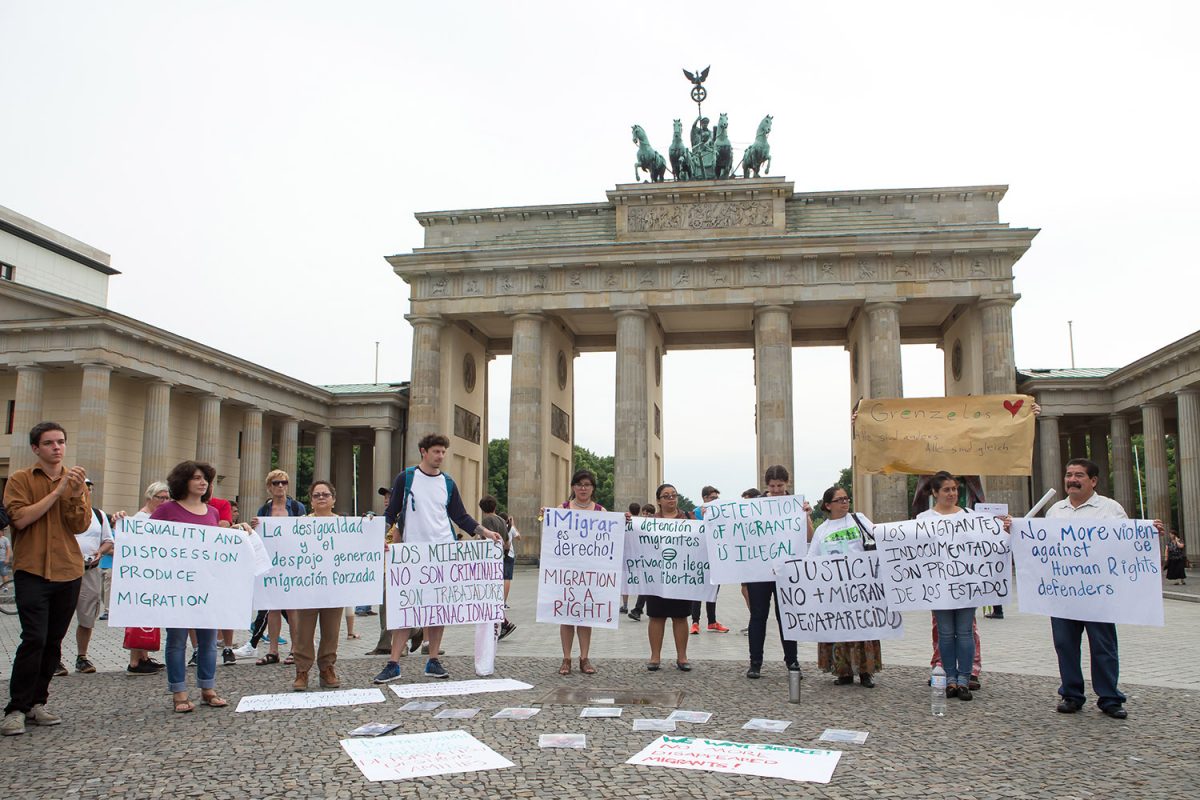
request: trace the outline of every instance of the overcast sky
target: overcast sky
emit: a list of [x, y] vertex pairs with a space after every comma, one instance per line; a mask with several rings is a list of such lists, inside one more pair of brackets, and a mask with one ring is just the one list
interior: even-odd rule
[[[749, 142], [758, 119], [772, 113], [772, 175], [787, 176], [799, 191], [1009, 184], [1000, 219], [1042, 231], [1016, 269], [1015, 339], [1019, 367], [1069, 366], [1067, 321], [1073, 319], [1078, 366], [1120, 366], [1196, 330], [1197, 133], [1198, 16], [1193, 3], [689, 3], [0, 2], [1, 204], [113, 254], [111, 308], [315, 384], [373, 380], [375, 341], [381, 341], [381, 380], [408, 380], [411, 351], [407, 287], [382, 259], [421, 245], [415, 211], [542, 203], [595, 202], [632, 172], [631, 123], [644, 125], [655, 148], [667, 150], [671, 119], [694, 111], [680, 69], [712, 66], [706, 111], [728, 111], [735, 147]], [[666, 477], [693, 498], [705, 482], [732, 493], [755, 483], [752, 360], [748, 351], [669, 353], [664, 360]], [[817, 495], [849, 463], [848, 358], [841, 348], [795, 350], [797, 491]], [[603, 454], [613, 453], [613, 357], [581, 356], [576, 387], [577, 443]], [[903, 351], [906, 395], [940, 395], [943, 390], [940, 350], [916, 345]], [[492, 365], [491, 435], [507, 436], [508, 358]], [[693, 379], [701, 363], [722, 379], [708, 386]]]

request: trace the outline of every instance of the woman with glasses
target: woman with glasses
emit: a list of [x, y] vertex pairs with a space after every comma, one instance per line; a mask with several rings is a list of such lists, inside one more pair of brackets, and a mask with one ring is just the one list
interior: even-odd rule
[[[270, 498], [258, 509], [256, 517], [300, 517], [307, 513], [305, 506], [288, 494], [290, 479], [285, 471], [276, 469], [268, 473], [266, 480]], [[259, 610], [252, 628], [252, 637], [247, 646], [251, 653], [255, 652], [265, 630], [268, 643], [268, 653], [262, 658], [255, 661], [257, 666], [280, 664], [279, 653], [280, 635], [282, 627], [282, 619], [289, 616], [287, 611], [272, 610], [268, 611]], [[295, 663], [294, 654], [290, 653], [283, 663], [290, 666]], [[291, 630], [291, 622], [289, 617], [289, 636], [294, 637]]]
[[[811, 556], [826, 556], [859, 553], [875, 548], [871, 521], [863, 515], [851, 511], [849, 494], [840, 486], [832, 486], [824, 492], [820, 507], [829, 517], [812, 533], [808, 551]], [[856, 672], [864, 689], [875, 687], [872, 676], [882, 669], [881, 649], [879, 640], [848, 642], [818, 643], [818, 669], [836, 674], [835, 685], [852, 685]]]
[[[649, 618], [648, 633], [650, 649], [650, 659], [647, 665], [648, 671], [658, 671], [660, 667], [662, 646], [665, 634], [666, 620], [670, 617], [676, 650], [676, 666], [678, 670], [686, 672], [692, 669], [687, 657], [687, 650], [689, 633], [688, 628], [692, 604], [691, 600], [660, 597], [650, 595], [645, 596], [647, 614]], [[655, 518], [680, 519], [691, 519], [678, 508], [679, 494], [673, 485], [663, 484], [656, 489], [658, 508]]]
[[[290, 625], [293, 638], [292, 645], [296, 674], [292, 687], [294, 691], [304, 691], [308, 689], [309, 673], [315, 661], [319, 673], [319, 684], [322, 689], [335, 689], [341, 685], [334, 668], [337, 658], [337, 648], [340, 635], [341, 618], [345, 608], [339, 607], [294, 610], [290, 614]], [[310, 494], [313, 517], [334, 517], [335, 489], [329, 481], [318, 480], [311, 485]], [[320, 625], [320, 647], [314, 658], [316, 628]]]
[[[565, 676], [570, 674], [572, 667], [572, 652], [574, 637], [578, 633], [580, 657], [579, 662], [580, 672], [587, 675], [595, 674], [596, 670], [590, 661], [589, 655], [592, 630], [590, 626], [562, 624], [560, 628], [560, 635], [563, 657], [558, 674]], [[595, 475], [591, 471], [584, 469], [575, 472], [571, 480], [571, 498], [560, 507], [580, 511], [605, 511], [605, 508], [593, 500], [596, 481]]]

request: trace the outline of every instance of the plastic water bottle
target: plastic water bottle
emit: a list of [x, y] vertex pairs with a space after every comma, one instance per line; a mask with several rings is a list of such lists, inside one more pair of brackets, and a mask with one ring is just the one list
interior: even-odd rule
[[931, 712], [935, 717], [944, 717], [946, 712], [946, 676], [942, 666], [938, 665], [932, 671], [930, 684]]

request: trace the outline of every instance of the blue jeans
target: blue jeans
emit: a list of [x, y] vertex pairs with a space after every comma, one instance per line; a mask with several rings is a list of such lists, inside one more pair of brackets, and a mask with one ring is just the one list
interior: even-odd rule
[[946, 610], [937, 610], [933, 612], [938, 625], [939, 649], [947, 680], [947, 685], [967, 686], [970, 680], [974, 651], [974, 644], [972, 630], [975, 612], [975, 607]]
[[[187, 690], [187, 676], [186, 651], [189, 629], [177, 628], [168, 628], [165, 651], [166, 667], [169, 692], [182, 692]], [[202, 689], [211, 689], [215, 687], [216, 662], [217, 656], [215, 648], [216, 629], [196, 629], [197, 686]]]
[[1116, 626], [1112, 623], [1081, 621], [1052, 617], [1051, 622], [1054, 645], [1058, 660], [1061, 683], [1059, 694], [1063, 699], [1081, 706], [1085, 703], [1084, 684], [1080, 661], [1082, 633], [1087, 631], [1091, 662], [1091, 674], [1093, 689], [1097, 695], [1097, 705], [1102, 709], [1121, 706], [1127, 699], [1117, 688], [1119, 669], [1118, 647]]

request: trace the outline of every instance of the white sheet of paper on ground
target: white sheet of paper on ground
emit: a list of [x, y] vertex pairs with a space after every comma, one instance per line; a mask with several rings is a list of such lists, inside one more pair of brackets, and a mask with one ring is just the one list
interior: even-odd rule
[[848, 730], [844, 729], [826, 729], [818, 739], [822, 741], [864, 744], [868, 736], [868, 732]]
[[586, 748], [586, 734], [541, 734], [538, 743], [539, 748], [559, 748], [582, 749]]
[[349, 736], [379, 736], [390, 732], [398, 727], [398, 724], [384, 723], [370, 723], [354, 729], [349, 732]]
[[766, 719], [762, 718], [753, 718], [741, 727], [746, 730], [757, 730], [773, 732], [781, 732], [785, 730], [792, 724], [791, 721]]
[[441, 711], [434, 715], [434, 719], [470, 719], [479, 713], [480, 708], [469, 708], [457, 709], [449, 708]]
[[482, 679], [478, 680], [455, 681], [436, 683], [393, 684], [389, 687], [399, 698], [407, 698], [453, 696], [532, 689], [533, 685], [510, 679]]
[[431, 711], [445, 705], [444, 701], [410, 701], [398, 709], [401, 711]]
[[503, 719], [526, 720], [531, 718], [539, 713], [541, 709], [537, 708], [512, 707], [502, 709], [491, 717], [493, 719]]
[[623, 709], [619, 707], [589, 707], [581, 709], [580, 718], [613, 718], [621, 716]]
[[778, 745], [741, 743], [687, 737], [661, 736], [624, 763], [636, 765], [756, 775], [798, 781], [828, 783], [841, 755], [840, 751], [808, 749]]
[[677, 722], [684, 722], [696, 724], [700, 724], [707, 723], [713, 715], [709, 712], [705, 712], [682, 710], [676, 710], [669, 714], [665, 719]]
[[676, 722], [668, 719], [634, 719], [632, 729], [635, 731], [645, 731], [674, 732], [676, 729]]
[[610, 705], [615, 703], [615, 698], [611, 697], [593, 697], [589, 698], [588, 702], [594, 704], [606, 704]]
[[512, 763], [463, 730], [446, 731], [368, 738], [341, 740], [340, 744], [368, 781], [404, 780], [417, 777], [468, 772], [513, 767]]
[[297, 693], [293, 692], [277, 694], [243, 696], [239, 702], [235, 712], [306, 709], [357, 705], [386, 702], [383, 694], [377, 687], [334, 691]]

